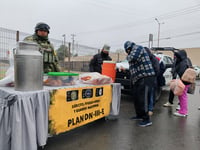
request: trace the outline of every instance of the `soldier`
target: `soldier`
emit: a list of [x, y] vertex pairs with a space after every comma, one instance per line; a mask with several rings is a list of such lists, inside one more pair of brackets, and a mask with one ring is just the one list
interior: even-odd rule
[[25, 38], [24, 41], [34, 42], [38, 44], [39, 46], [39, 51], [43, 54], [44, 72], [44, 73], [53, 72], [59, 72], [60, 70], [60, 68], [58, 64], [58, 60], [53, 46], [50, 42], [48, 38], [49, 31], [50, 27], [45, 23], [39, 22], [41, 23], [36, 24], [35, 29], [35, 33], [32, 35]]

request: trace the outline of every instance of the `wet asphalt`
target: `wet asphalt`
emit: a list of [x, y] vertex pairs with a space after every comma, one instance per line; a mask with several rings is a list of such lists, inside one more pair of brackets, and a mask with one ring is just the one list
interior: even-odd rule
[[175, 112], [176, 105], [178, 101], [177, 97], [175, 97], [174, 106], [170, 108], [163, 107], [163, 104], [167, 101], [168, 97], [169, 91], [166, 90], [162, 91], [161, 97], [155, 106], [153, 115], [151, 118], [153, 123], [152, 126], [146, 127], [139, 127], [137, 121], [130, 120], [129, 118], [135, 114], [134, 108], [133, 101], [132, 97], [126, 95], [122, 95], [121, 99], [120, 112], [118, 119], [114, 120], [105, 120], [105, 118], [101, 119], [89, 124], [70, 131], [53, 137], [49, 138], [45, 147], [45, 150], [112, 150], [200, 150], [200, 110], [197, 109], [200, 105], [200, 81], [197, 81], [195, 93], [196, 94], [192, 95], [188, 94], [189, 98], [188, 104], [189, 108], [189, 112], [186, 118], [177, 117], [172, 114]]

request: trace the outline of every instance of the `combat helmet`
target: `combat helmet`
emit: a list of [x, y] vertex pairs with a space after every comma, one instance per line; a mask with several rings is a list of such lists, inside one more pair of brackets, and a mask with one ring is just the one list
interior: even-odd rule
[[39, 23], [37, 23], [35, 27], [35, 32], [37, 32], [39, 30], [47, 31], [49, 33], [50, 28], [48, 24], [41, 22]]

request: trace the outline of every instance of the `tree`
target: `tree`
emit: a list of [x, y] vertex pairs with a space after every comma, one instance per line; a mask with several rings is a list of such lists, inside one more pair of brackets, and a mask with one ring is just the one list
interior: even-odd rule
[[[57, 54], [58, 58], [60, 61], [64, 61], [65, 57], [68, 57], [69, 53], [68, 55], [69, 51], [69, 50], [67, 46], [63, 45], [61, 45], [57, 50]], [[71, 54], [70, 53], [70, 55], [71, 55]]]

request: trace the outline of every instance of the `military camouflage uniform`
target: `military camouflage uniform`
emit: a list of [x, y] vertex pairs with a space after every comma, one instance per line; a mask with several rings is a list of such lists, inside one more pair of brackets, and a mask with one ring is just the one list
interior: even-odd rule
[[60, 68], [58, 64], [58, 60], [53, 46], [48, 39], [48, 37], [43, 37], [37, 36], [35, 33], [34, 35], [26, 37], [24, 40], [25, 41], [34, 42], [38, 44], [39, 46], [39, 51], [43, 54], [44, 72], [44, 73], [53, 72], [59, 72], [60, 70]]

